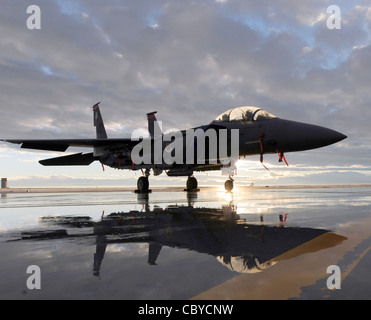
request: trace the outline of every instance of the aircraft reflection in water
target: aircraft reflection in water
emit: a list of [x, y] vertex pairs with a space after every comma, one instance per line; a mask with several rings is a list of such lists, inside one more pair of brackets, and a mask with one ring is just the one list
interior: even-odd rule
[[[190, 204], [183, 206], [169, 206], [164, 209], [154, 206], [151, 211], [149, 204], [145, 200], [142, 211], [116, 212], [107, 215], [103, 213], [100, 221], [93, 221], [90, 217], [62, 216], [49, 216], [41, 218], [41, 223], [49, 225], [65, 225], [79, 228], [84, 227], [93, 228], [93, 234], [96, 238], [96, 250], [94, 257], [93, 274], [100, 277], [100, 270], [106, 251], [107, 245], [122, 243], [149, 243], [148, 263], [156, 266], [162, 247], [185, 248], [190, 250], [215, 256], [221, 263], [233, 271], [241, 273], [251, 273], [261, 271], [273, 265], [280, 260], [330, 247], [341, 243], [345, 238], [328, 232], [328, 230], [285, 226], [287, 215], [279, 214], [275, 224], [265, 222], [262, 215], [259, 222], [250, 223], [236, 214], [234, 204], [224, 205], [221, 209], [213, 208], [197, 208]], [[23, 239], [61, 238], [70, 236], [66, 229], [34, 233], [23, 233]], [[316, 242], [316, 247], [300, 246], [311, 241]], [[328, 236], [318, 247], [318, 238], [324, 235]], [[91, 232], [80, 236], [92, 236]]]

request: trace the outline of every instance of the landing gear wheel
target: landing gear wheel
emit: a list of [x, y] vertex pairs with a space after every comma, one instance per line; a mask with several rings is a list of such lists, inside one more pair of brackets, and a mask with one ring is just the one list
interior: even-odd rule
[[226, 190], [227, 191], [229, 192], [233, 190], [233, 180], [226, 180], [225, 184], [224, 185], [224, 186]]
[[149, 188], [149, 182], [148, 177], [144, 176], [142, 176], [138, 179], [137, 184], [137, 188], [138, 192], [142, 193], [143, 192], [147, 192]]
[[186, 185], [186, 187], [188, 191], [197, 190], [198, 184], [198, 182], [196, 178], [194, 177], [188, 177]]

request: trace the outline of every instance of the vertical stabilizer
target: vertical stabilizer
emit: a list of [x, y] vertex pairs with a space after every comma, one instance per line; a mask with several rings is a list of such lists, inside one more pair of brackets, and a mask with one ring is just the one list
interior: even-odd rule
[[93, 106], [94, 118], [94, 125], [96, 128], [96, 133], [97, 139], [107, 139], [107, 136], [103, 121], [99, 107], [99, 105], [100, 101]]
[[162, 134], [162, 130], [157, 120], [155, 115], [157, 112], [158, 111], [153, 111], [155, 112], [147, 113], [148, 126], [148, 130], [149, 132], [151, 137], [154, 137], [156, 133], [157, 134]]

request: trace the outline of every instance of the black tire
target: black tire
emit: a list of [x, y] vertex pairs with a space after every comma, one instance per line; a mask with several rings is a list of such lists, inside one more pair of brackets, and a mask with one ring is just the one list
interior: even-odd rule
[[198, 185], [198, 183], [197, 179], [193, 177], [189, 177], [186, 184], [187, 190], [193, 190], [197, 189]]
[[226, 182], [225, 182], [224, 186], [227, 192], [228, 191], [232, 191], [233, 189], [233, 181], [231, 180], [226, 180]]
[[137, 188], [139, 192], [143, 192], [148, 190], [149, 188], [149, 181], [147, 177], [143, 176], [139, 178], [137, 182]]

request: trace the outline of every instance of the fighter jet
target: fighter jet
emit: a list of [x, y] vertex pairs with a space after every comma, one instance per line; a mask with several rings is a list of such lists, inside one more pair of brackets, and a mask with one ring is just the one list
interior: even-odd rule
[[197, 190], [198, 186], [197, 179], [193, 176], [194, 172], [220, 170], [229, 177], [224, 186], [227, 191], [231, 191], [233, 187], [233, 178], [236, 162], [241, 158], [253, 155], [260, 155], [260, 161], [267, 170], [263, 163], [263, 155], [277, 153], [279, 161], [287, 163], [285, 153], [314, 149], [330, 145], [347, 138], [344, 134], [324, 127], [279, 118], [261, 108], [252, 106], [244, 106], [231, 109], [221, 114], [208, 124], [186, 130], [175, 132], [163, 133], [160, 123], [156, 118], [156, 111], [147, 114], [148, 126], [148, 136], [125, 138], [108, 138], [100, 110], [99, 103], [93, 105], [94, 125], [96, 129], [96, 139], [26, 139], [18, 140], [6, 139], [0, 140], [11, 143], [20, 144], [22, 148], [65, 152], [69, 147], [91, 148], [93, 152], [87, 153], [80, 153], [38, 161], [45, 166], [80, 166], [89, 165], [95, 161], [114, 169], [141, 170], [143, 174], [137, 181], [137, 192], [141, 193], [150, 192], [148, 178], [152, 169], [154, 177], [165, 171], [168, 176], [187, 176], [186, 190]]

